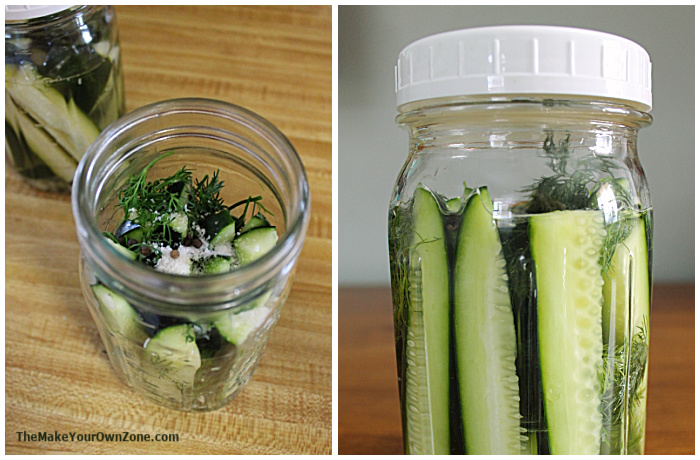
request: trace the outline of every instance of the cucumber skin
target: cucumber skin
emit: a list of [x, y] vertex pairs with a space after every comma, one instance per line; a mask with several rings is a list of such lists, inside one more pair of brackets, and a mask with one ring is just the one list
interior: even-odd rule
[[455, 346], [466, 454], [520, 454], [521, 448], [518, 377], [515, 364], [517, 349], [514, 317], [509, 295], [505, 265], [499, 234], [492, 216], [493, 204], [485, 186], [470, 199], [462, 217], [457, 244], [454, 278], [454, 300]]
[[141, 346], [148, 337], [146, 330], [141, 324], [139, 315], [127, 301], [121, 296], [102, 284], [95, 284], [90, 287], [95, 298], [105, 324], [111, 333], [121, 335], [127, 339]]
[[151, 367], [148, 373], [148, 380], [161, 391], [164, 396], [181, 402], [188, 390], [193, 387], [196, 371], [201, 367], [201, 357], [195, 341], [195, 332], [192, 324], [180, 324], [162, 329], [153, 337], [149, 339], [145, 347], [146, 358], [150, 363]]
[[268, 252], [273, 249], [278, 239], [275, 227], [259, 227], [249, 231], [233, 240], [233, 246], [239, 261], [240, 265], [246, 265], [258, 259]]
[[602, 368], [602, 273], [598, 261], [605, 233], [602, 214], [597, 211], [559, 211], [532, 216], [530, 222], [531, 251], [535, 266], [537, 297], [538, 332], [540, 343], [540, 357], [546, 417], [552, 454], [599, 454], [602, 423], [600, 388], [598, 370]]
[[[637, 255], [635, 265], [634, 281], [632, 302], [635, 309], [635, 333], [642, 326], [646, 318], [647, 333], [646, 338], [648, 348], [651, 295], [651, 279], [649, 272], [649, 265], [648, 240], [650, 236], [647, 231], [644, 219], [639, 219], [635, 230], [628, 240], [632, 241], [632, 236], [638, 236], [634, 251]], [[635, 437], [639, 440], [638, 444], [628, 446], [628, 454], [644, 454], [645, 446], [645, 436], [648, 380], [648, 357], [644, 369], [645, 374], [637, 393], [637, 402], [631, 410], [631, 429]]]
[[[613, 256], [609, 270], [604, 274], [603, 330], [606, 343], [612, 338], [616, 345], [621, 345], [625, 340], [629, 340], [627, 327], [629, 319], [627, 313], [630, 305], [633, 312], [631, 333], [635, 334], [638, 327], [642, 326], [645, 319], [648, 323], [650, 311], [650, 295], [648, 269], [647, 238], [644, 221], [642, 217], [634, 219], [634, 228], [628, 237], [618, 245]], [[629, 287], [630, 268], [633, 285]]]
[[236, 223], [237, 222], [233, 221], [222, 228], [212, 239], [210, 243], [211, 247], [215, 248], [219, 245], [232, 242], [236, 236]]
[[223, 257], [214, 256], [207, 261], [205, 265], [203, 270], [205, 274], [214, 274], [225, 273], [230, 271], [231, 261]]
[[249, 336], [261, 328], [270, 314], [270, 308], [265, 305], [271, 294], [272, 293], [268, 292], [253, 302], [251, 308], [238, 313], [225, 313], [213, 323], [223, 338], [230, 343], [237, 346], [241, 346]]
[[[23, 112], [18, 109], [10, 96], [5, 92], [5, 106], [6, 120], [10, 125], [18, 142], [24, 141], [25, 147], [31, 154], [39, 159], [59, 179], [67, 183], [71, 183], [78, 163], [41, 128]], [[12, 152], [13, 157], [26, 154], [29, 152]]]
[[37, 71], [32, 64], [24, 63], [17, 66], [6, 63], [6, 90], [19, 108], [37, 121], [41, 126], [76, 162], [80, 161], [86, 150], [99, 134], [99, 130], [94, 124], [76, 105], [72, 97], [66, 102], [63, 95], [53, 88], [36, 84], [40, 77]]
[[[651, 296], [648, 259], [648, 237], [644, 217], [634, 218], [634, 228], [628, 237], [617, 246], [609, 271], [604, 276], [603, 327], [604, 341], [613, 342], [616, 347], [626, 342], [631, 343], [630, 331], [633, 337], [641, 328], [646, 327], [647, 347], [649, 338], [649, 324]], [[646, 415], [646, 396], [648, 377], [648, 358], [644, 370], [644, 377], [637, 391], [636, 400], [630, 409], [629, 439], [638, 439], [639, 443], [627, 445], [627, 454], [644, 454]], [[632, 309], [631, 330], [626, 329], [631, 318], [627, 318], [628, 308]], [[629, 285], [631, 269], [632, 286]]]
[[124, 257], [128, 258], [130, 260], [136, 260], [138, 256], [136, 252], [132, 251], [108, 238], [105, 238], [109, 245], [111, 245], [118, 253]]
[[[442, 217], [437, 201], [431, 192], [419, 186], [414, 193], [413, 222], [414, 233], [410, 255], [411, 275], [411, 298], [408, 309], [405, 367], [405, 394], [406, 452], [412, 454], [450, 454], [449, 387], [449, 289], [448, 266]], [[420, 276], [414, 272], [420, 267]]]

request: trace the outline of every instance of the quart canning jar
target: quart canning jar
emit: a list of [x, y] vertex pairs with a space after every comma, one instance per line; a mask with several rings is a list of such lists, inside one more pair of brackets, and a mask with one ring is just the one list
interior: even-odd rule
[[[273, 125], [253, 113], [228, 103], [202, 99], [179, 99], [154, 104], [131, 112], [105, 130], [88, 150], [78, 168], [73, 186], [72, 204], [81, 251], [80, 274], [83, 292], [116, 373], [138, 392], [160, 405], [186, 411], [204, 411], [220, 408], [232, 399], [252, 375], [261, 357], [291, 286], [295, 264], [301, 250], [309, 220], [309, 192], [304, 168], [293, 146]], [[170, 176], [185, 166], [198, 180], [217, 171], [224, 184], [220, 196], [224, 203], [231, 203], [254, 194], [261, 197], [272, 225], [276, 227], [279, 238], [276, 245], [259, 259], [226, 273], [210, 275], [188, 276], [160, 272], [124, 257], [102, 234], [113, 230], [124, 218], [124, 211], [115, 207], [119, 192], [133, 175], [138, 175], [146, 166], [165, 152], [172, 152], [148, 170], [147, 181]], [[154, 338], [160, 331], [179, 326], [177, 340], [162, 341], [154, 348]], [[221, 323], [231, 332], [223, 334]]]
[[88, 147], [105, 127], [125, 112], [118, 31], [114, 9], [109, 6], [5, 5], [5, 123], [6, 154], [15, 170], [34, 187], [50, 191], [69, 191], [77, 165]]
[[389, 244], [398, 373], [406, 454], [640, 454], [644, 452], [651, 286], [652, 208], [648, 187], [637, 153], [637, 133], [651, 123], [651, 65], [645, 49], [627, 39], [599, 32], [559, 27], [505, 26], [454, 31], [418, 40], [401, 51], [396, 69], [397, 121], [410, 135], [408, 157], [396, 183], [389, 209]]

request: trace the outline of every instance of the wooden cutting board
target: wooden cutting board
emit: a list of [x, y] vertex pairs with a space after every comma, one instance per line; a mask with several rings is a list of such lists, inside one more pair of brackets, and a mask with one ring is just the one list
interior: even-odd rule
[[[177, 453], [182, 454], [331, 453], [332, 386], [331, 199], [332, 16], [330, 7], [204, 7], [182, 6], [140, 7], [117, 7], [128, 111], [156, 101], [178, 97], [207, 97], [235, 103], [263, 115], [287, 135], [298, 151], [307, 170], [312, 198], [312, 214], [306, 242], [299, 261], [295, 282], [263, 358], [251, 381], [233, 402], [217, 412], [187, 413], [161, 408], [145, 400], [119, 381], [111, 366], [81, 293], [78, 274], [79, 253], [69, 196], [39, 192], [26, 185], [6, 162], [5, 183], [5, 444], [7, 453]], [[177, 434], [177, 442], [30, 441], [32, 434], [103, 435], [126, 432], [135, 435]]]

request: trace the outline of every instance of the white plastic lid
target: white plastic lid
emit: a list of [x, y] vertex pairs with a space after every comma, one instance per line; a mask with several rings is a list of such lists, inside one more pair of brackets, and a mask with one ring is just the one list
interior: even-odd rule
[[62, 11], [71, 7], [73, 5], [5, 5], [5, 20], [10, 21], [23, 20], [36, 18], [56, 13]]
[[443, 97], [469, 95], [523, 94], [590, 96], [619, 99], [640, 110], [649, 111], [652, 106], [651, 79], [651, 64], [648, 53], [638, 44], [622, 37], [597, 31], [553, 26], [496, 26], [452, 31], [427, 37], [412, 43], [401, 51], [395, 70], [396, 99], [398, 107], [410, 102]]

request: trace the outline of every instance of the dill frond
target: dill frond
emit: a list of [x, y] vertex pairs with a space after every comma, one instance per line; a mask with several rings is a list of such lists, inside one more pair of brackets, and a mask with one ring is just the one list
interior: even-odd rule
[[[641, 387], [645, 375], [648, 356], [648, 325], [645, 317], [643, 324], [637, 327], [637, 332], [630, 340], [615, 346], [611, 354], [610, 345], [605, 344], [603, 354], [604, 366], [599, 375], [601, 390], [601, 411], [603, 415], [602, 453], [615, 453], [620, 451], [623, 440], [621, 431], [624, 426], [631, 426], [630, 421], [624, 423], [623, 418], [630, 415], [634, 406], [640, 403], [640, 395], [645, 390]], [[634, 436], [643, 436], [643, 433], [635, 433], [631, 429], [628, 441], [628, 446], [632, 446], [639, 442]]]

